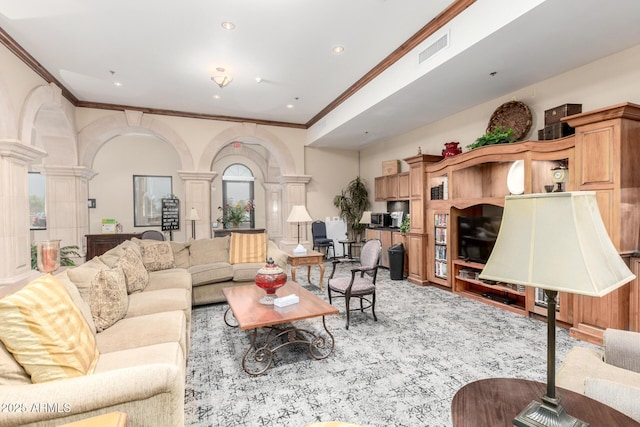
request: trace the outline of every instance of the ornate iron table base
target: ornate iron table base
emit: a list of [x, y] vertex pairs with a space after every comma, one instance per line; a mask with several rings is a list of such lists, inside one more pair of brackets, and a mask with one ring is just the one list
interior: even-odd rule
[[[305, 329], [296, 328], [292, 326], [280, 328], [275, 326], [251, 329], [251, 343], [243, 355], [242, 364], [243, 369], [249, 374], [256, 376], [265, 372], [273, 363], [273, 353], [283, 347], [293, 344], [299, 344], [306, 345], [310, 354], [313, 359], [320, 360], [327, 358], [333, 351], [335, 343], [334, 337], [326, 326], [325, 317], [322, 315], [322, 322], [324, 330], [328, 336], [322, 336], [312, 331]], [[237, 323], [232, 320], [233, 314], [229, 307], [224, 314], [224, 320], [227, 325], [231, 327], [238, 327]], [[258, 329], [264, 330], [268, 330], [261, 345], [257, 343], [258, 341]]]

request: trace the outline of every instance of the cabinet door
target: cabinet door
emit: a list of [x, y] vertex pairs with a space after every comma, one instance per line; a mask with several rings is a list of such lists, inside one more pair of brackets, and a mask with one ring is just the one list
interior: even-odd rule
[[410, 196], [410, 174], [407, 172], [398, 174], [398, 200], [408, 200]]
[[382, 246], [382, 250], [380, 260], [380, 265], [384, 267], [389, 268], [389, 258], [388, 251], [391, 246], [392, 242], [392, 232], [390, 231], [384, 230], [380, 232], [380, 238]]
[[380, 177], [376, 177], [375, 176], [374, 181], [375, 201], [385, 201], [387, 196], [386, 195], [387, 188], [386, 185], [386, 177], [382, 176]]
[[386, 178], [386, 200], [398, 200], [398, 175], [387, 175]]

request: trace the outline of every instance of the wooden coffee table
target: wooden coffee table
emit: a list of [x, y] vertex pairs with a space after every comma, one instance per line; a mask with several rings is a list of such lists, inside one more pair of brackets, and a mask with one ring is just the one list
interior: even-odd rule
[[295, 283], [296, 277], [296, 267], [301, 266], [307, 266], [307, 279], [310, 283], [310, 270], [312, 265], [317, 265], [320, 269], [320, 279], [319, 286], [322, 291], [325, 268], [323, 261], [324, 257], [324, 253], [308, 250], [307, 253], [301, 254], [295, 254], [292, 252], [288, 252], [288, 262], [291, 266], [291, 278]]
[[[223, 292], [229, 305], [224, 315], [224, 320], [227, 325], [233, 327], [238, 327], [242, 330], [252, 330], [251, 342], [242, 359], [242, 368], [251, 375], [259, 375], [265, 372], [273, 363], [273, 353], [282, 347], [294, 344], [307, 345], [310, 356], [317, 360], [327, 358], [334, 350], [334, 337], [327, 328], [325, 320], [326, 315], [337, 314], [339, 310], [292, 281], [288, 281], [282, 288], [278, 289], [276, 293], [278, 297], [294, 294], [299, 297], [299, 303], [280, 308], [272, 305], [264, 305], [258, 302], [266, 292], [254, 285], [224, 288]], [[313, 331], [294, 327], [291, 323], [297, 321], [321, 316], [324, 332], [319, 334]], [[264, 333], [258, 344], [258, 338], [259, 331]]]
[[[546, 391], [546, 384], [522, 379], [502, 378], [492, 378], [476, 381], [468, 384], [461, 388], [454, 396], [451, 407], [453, 427], [502, 426], [512, 426], [513, 419], [532, 401], [539, 401]], [[594, 426], [623, 426], [627, 427], [640, 426], [637, 422], [610, 407], [581, 394], [557, 387], [555, 396], [562, 398], [561, 403], [568, 414]]]

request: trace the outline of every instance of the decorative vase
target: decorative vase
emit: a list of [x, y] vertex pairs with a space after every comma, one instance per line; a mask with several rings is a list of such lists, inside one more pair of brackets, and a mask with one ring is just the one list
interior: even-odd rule
[[51, 240], [47, 241], [42, 241], [36, 242], [37, 265], [40, 272], [45, 273], [51, 273], [57, 270], [60, 266], [60, 240]]
[[446, 148], [442, 150], [442, 156], [445, 158], [451, 157], [456, 155], [462, 153], [462, 149], [459, 146], [459, 142], [449, 142], [444, 144]]
[[269, 258], [266, 265], [258, 271], [255, 280], [255, 284], [266, 291], [266, 295], [259, 300], [260, 304], [273, 305], [276, 297], [276, 290], [283, 286], [287, 280], [287, 276], [283, 269], [277, 266], [274, 262], [272, 258]]

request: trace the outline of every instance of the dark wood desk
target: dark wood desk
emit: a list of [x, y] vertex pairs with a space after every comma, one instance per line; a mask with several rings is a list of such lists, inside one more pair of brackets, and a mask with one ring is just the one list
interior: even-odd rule
[[86, 261], [92, 260], [95, 256], [99, 256], [123, 242], [135, 237], [140, 239], [141, 235], [140, 233], [105, 233], [103, 234], [89, 234], [85, 235], [86, 239]]
[[[539, 401], [546, 392], [546, 384], [522, 379], [498, 378], [493, 378], [473, 382], [462, 387], [454, 396], [451, 407], [453, 427], [485, 427], [512, 426], [513, 419], [533, 400]], [[580, 394], [557, 387], [555, 396], [563, 398], [561, 402], [568, 414], [588, 423], [593, 427], [601, 426], [605, 427], [622, 426], [627, 427], [640, 426], [637, 422], [612, 408]]]

